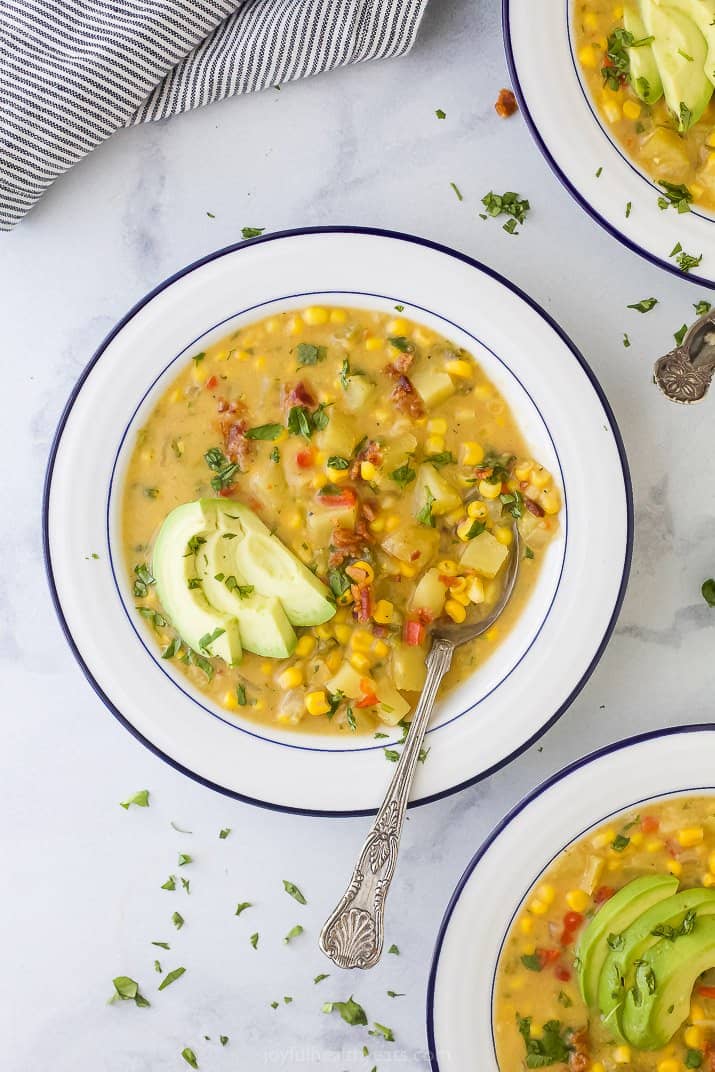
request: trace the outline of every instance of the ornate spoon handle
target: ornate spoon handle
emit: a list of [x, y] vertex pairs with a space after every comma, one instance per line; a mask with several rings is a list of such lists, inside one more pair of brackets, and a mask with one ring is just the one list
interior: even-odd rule
[[382, 805], [362, 848], [349, 885], [342, 899], [323, 927], [320, 936], [320, 946], [324, 953], [339, 966], [345, 968], [370, 968], [379, 960], [383, 948], [385, 902], [396, 865], [400, 838], [406, 807], [420, 752], [438, 688], [451, 663], [454, 647], [450, 639], [436, 638], [426, 658], [427, 676], [402, 752]]

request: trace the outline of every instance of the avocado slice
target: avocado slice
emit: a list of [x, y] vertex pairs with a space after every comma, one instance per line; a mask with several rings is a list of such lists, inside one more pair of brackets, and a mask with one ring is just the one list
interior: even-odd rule
[[688, 1016], [694, 984], [702, 973], [715, 966], [715, 918], [708, 916], [696, 920], [692, 931], [673, 940], [662, 939], [646, 952], [636, 968], [634, 987], [627, 992], [622, 1015], [622, 1026], [625, 1037], [632, 1045], [645, 1050], [656, 1050], [665, 1046]]
[[667, 0], [668, 7], [680, 12], [692, 20], [705, 38], [707, 45], [707, 56], [705, 62], [705, 74], [711, 82], [715, 83], [715, 7], [711, 0]]
[[625, 1039], [621, 1024], [621, 1011], [627, 992], [635, 980], [635, 967], [647, 951], [663, 937], [668, 928], [676, 931], [689, 913], [696, 913], [698, 917], [715, 914], [715, 889], [696, 888], [680, 892], [657, 903], [639, 917], [619, 935], [610, 935], [609, 950], [601, 971], [598, 989], [598, 1004], [603, 1020], [616, 1037]]
[[666, 103], [678, 123], [678, 129], [682, 134], [701, 118], [713, 94], [713, 84], [705, 73], [708, 48], [705, 38], [692, 19], [673, 7], [654, 0], [640, 0], [640, 8], [647, 34], [654, 38], [651, 46], [661, 79]]
[[248, 583], [264, 596], [273, 596], [279, 599], [291, 624], [301, 626], [317, 625], [333, 617], [336, 611], [327, 587], [274, 536], [252, 510], [241, 503], [224, 499], [214, 500], [200, 500], [204, 513], [215, 516], [217, 529], [237, 537], [231, 540], [231, 550], [236, 568], [231, 572], [242, 574]]
[[[629, 48], [629, 59], [632, 88], [639, 98], [649, 104], [655, 103], [663, 94], [663, 86], [651, 44], [648, 43]], [[649, 36], [638, 6], [637, 0], [624, 4], [623, 15], [625, 29], [632, 34], [635, 42], [643, 41]]]
[[225, 538], [225, 533], [215, 532], [206, 536], [206, 542], [197, 558], [198, 572], [206, 598], [211, 606], [237, 619], [243, 648], [261, 656], [280, 659], [289, 657], [295, 649], [297, 638], [280, 601], [275, 596], [265, 596], [250, 588], [249, 582], [237, 571], [232, 546], [233, 541]]
[[[211, 607], [201, 586], [193, 584], [198, 575], [197, 560], [201, 555], [206, 524], [206, 519], [200, 502], [190, 502], [173, 510], [161, 526], [153, 552], [152, 571], [156, 581], [157, 594], [163, 609], [185, 643], [198, 653], [219, 656], [232, 665], [241, 661], [242, 649], [239, 625], [236, 617]], [[215, 639], [207, 643], [206, 638], [216, 635]]]
[[609, 950], [607, 939], [610, 933], [619, 934], [654, 904], [674, 894], [679, 881], [671, 875], [648, 875], [633, 880], [614, 894], [599, 910], [582, 933], [576, 952], [580, 991], [588, 1007], [595, 1007], [597, 1002], [599, 978]]

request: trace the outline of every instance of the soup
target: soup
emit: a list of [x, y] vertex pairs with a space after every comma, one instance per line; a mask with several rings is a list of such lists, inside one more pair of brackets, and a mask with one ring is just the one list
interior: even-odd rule
[[547, 869], [520, 908], [504, 945], [497, 971], [493, 1016], [498, 1062], [502, 1072], [544, 1067], [582, 1072], [682, 1072], [686, 1069], [715, 1069], [715, 797], [701, 796], [665, 800], [620, 816], [567, 847]]
[[690, 201], [715, 212], [715, 105], [713, 101], [715, 6], [710, 0], [672, 0], [663, 4], [650, 0], [635, 0], [622, 6], [609, 0], [579, 0], [574, 7], [573, 21], [577, 55], [583, 78], [608, 132], [639, 167], [662, 187], [659, 203], [663, 209], [687, 210]]
[[[430, 629], [435, 620], [461, 622], [473, 612], [483, 617], [498, 601], [518, 524], [522, 560], [516, 591], [500, 621], [483, 636], [457, 651], [445, 688], [465, 678], [494, 651], [519, 614], [534, 585], [545, 548], [557, 532], [562, 497], [549, 472], [533, 460], [506, 402], [469, 353], [400, 314], [316, 306], [274, 315], [244, 327], [192, 358], [162, 394], [140, 431], [127, 468], [123, 497], [123, 541], [135, 602], [162, 656], [180, 668], [203, 693], [229, 713], [297, 729], [357, 733], [408, 720], [423, 682]], [[209, 642], [187, 647], [161, 603], [152, 570], [157, 532], [174, 509], [195, 500], [230, 518], [246, 510], [279, 539], [333, 602], [327, 619], [307, 628], [284, 622], [290, 653], [283, 659], [256, 655], [243, 635], [243, 656], [235, 666], [213, 655]], [[246, 593], [230, 570], [207, 578]], [[179, 560], [197, 552], [197, 571], [203, 549], [189, 543]]]

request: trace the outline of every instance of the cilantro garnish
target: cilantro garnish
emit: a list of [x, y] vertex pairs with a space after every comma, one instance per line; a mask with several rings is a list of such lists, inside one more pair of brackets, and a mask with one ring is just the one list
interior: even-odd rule
[[688, 187], [682, 184], [675, 184], [665, 181], [658, 181], [658, 185], [664, 189], [664, 195], [659, 196], [658, 201], [659, 207], [664, 210], [671, 206], [675, 207], [680, 214], [685, 213], [690, 211], [690, 204], [693, 200], [693, 196]]
[[248, 429], [244, 434], [246, 439], [257, 440], [274, 440], [278, 438], [283, 431], [283, 425], [276, 423], [268, 423]]
[[494, 218], [504, 214], [512, 218], [502, 226], [508, 233], [516, 234], [516, 223], [523, 224], [531, 205], [527, 199], [520, 199], [517, 193], [509, 191], [499, 195], [491, 191], [481, 199], [487, 215]]
[[627, 308], [635, 310], [643, 314], [652, 310], [658, 303], [658, 299], [652, 297], [626, 306]]
[[265, 228], [246, 227], [242, 227], [241, 231], [242, 237], [245, 240], [253, 238], [258, 237], [264, 233]]
[[701, 593], [708, 606], [715, 607], [715, 579], [711, 578], [702, 583], [701, 589]]
[[416, 479], [416, 472], [407, 462], [396, 469], [389, 474], [391, 479], [403, 489]]
[[283, 880], [283, 884], [285, 891], [299, 903], [303, 905], [308, 904], [302, 892], [294, 883], [287, 880]]
[[518, 1016], [517, 1023], [518, 1029], [524, 1041], [526, 1049], [526, 1067], [530, 1069], [547, 1067], [553, 1064], [567, 1063], [572, 1049], [568, 1042], [568, 1029], [563, 1029], [559, 1021], [555, 1020], [548, 1021], [543, 1027], [541, 1037], [537, 1039], [531, 1037], [531, 1017], [522, 1018]]
[[137, 792], [132, 796], [126, 800], [120, 803], [120, 806], [127, 811], [132, 804], [139, 807], [149, 807], [149, 791], [145, 789]]
[[186, 970], [184, 967], [179, 967], [167, 973], [167, 974], [160, 984], [157, 990], [161, 991], [170, 985], [184, 974]]
[[118, 976], [112, 980], [115, 991], [110, 1000], [112, 1002], [119, 1000], [133, 1000], [138, 1007], [147, 1007], [151, 1004], [140, 992], [137, 982], [126, 976]]
[[304, 342], [300, 342], [296, 347], [296, 357], [300, 366], [312, 366], [326, 359], [327, 355], [327, 348], [324, 346], [320, 346]]
[[351, 996], [347, 1001], [341, 1002], [326, 1002], [323, 1006], [322, 1011], [329, 1014], [336, 1010], [345, 1022], [352, 1026], [366, 1026], [368, 1021], [366, 1014], [363, 1008]]
[[300, 935], [304, 932], [304, 928], [300, 924], [293, 926], [290, 930], [285, 936], [283, 940], [284, 944], [289, 944], [292, 940]]

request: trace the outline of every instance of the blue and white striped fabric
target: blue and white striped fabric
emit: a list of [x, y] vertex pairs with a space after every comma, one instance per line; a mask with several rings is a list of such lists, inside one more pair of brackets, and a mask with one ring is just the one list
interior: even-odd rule
[[0, 230], [10, 230], [59, 176], [118, 129], [146, 121], [162, 119], [234, 94], [254, 91], [352, 63], [404, 54], [414, 41], [427, 0], [0, 0]]

